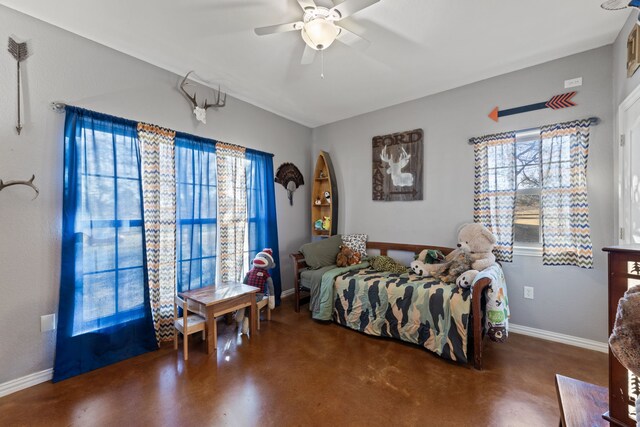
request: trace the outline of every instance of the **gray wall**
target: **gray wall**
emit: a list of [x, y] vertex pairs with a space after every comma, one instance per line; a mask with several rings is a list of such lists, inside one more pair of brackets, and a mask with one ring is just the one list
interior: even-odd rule
[[633, 9], [615, 41], [613, 45], [613, 83], [614, 87], [613, 98], [613, 104], [616, 113], [619, 105], [640, 83], [640, 70], [635, 73], [631, 78], [627, 78], [626, 60], [627, 52], [627, 39], [634, 25], [636, 25], [638, 13], [635, 9]]
[[[616, 141], [620, 132], [618, 129], [618, 109], [623, 100], [640, 84], [640, 69], [636, 71], [634, 75], [628, 78], [626, 65], [627, 53], [627, 39], [633, 27], [638, 21], [638, 12], [633, 8], [626, 22], [615, 41], [613, 45], [613, 92], [612, 105], [615, 119], [613, 125], [614, 133], [612, 136]], [[612, 148], [613, 162], [613, 174], [614, 180], [612, 190], [614, 194], [618, 195], [619, 155], [619, 146], [615, 143]], [[617, 196], [614, 205], [614, 214], [613, 229], [615, 233], [619, 228], [619, 202]]]
[[[0, 6], [0, 39], [5, 43], [10, 34], [29, 40], [33, 54], [24, 65], [25, 122], [22, 136], [16, 136], [15, 61], [3, 50], [0, 62], [0, 180], [25, 179], [35, 173], [41, 196], [33, 202], [31, 189], [15, 187], [0, 192], [0, 324], [0, 383], [51, 367], [53, 363], [55, 332], [40, 333], [40, 315], [57, 312], [60, 266], [60, 244], [62, 199], [63, 131], [64, 115], [49, 110], [49, 101], [57, 100], [109, 114], [156, 124], [177, 130], [221, 140], [274, 153], [275, 167], [286, 160], [295, 163], [307, 177], [311, 174], [311, 130], [236, 99], [228, 99], [227, 107], [217, 112], [210, 110], [206, 126], [195, 121], [188, 104], [176, 89], [179, 77], [163, 70], [24, 15]], [[294, 207], [289, 206], [285, 191], [279, 184], [276, 189], [280, 246], [284, 290], [292, 287], [290, 263], [287, 254], [295, 250], [310, 237], [309, 188], [309, 183], [296, 191]]]
[[[508, 285], [513, 323], [604, 342], [607, 337], [607, 290], [605, 258], [600, 248], [613, 242], [612, 147], [612, 46], [607, 46], [572, 56], [317, 128], [313, 130], [313, 151], [325, 150], [330, 153], [335, 167], [341, 199], [339, 231], [368, 233], [371, 240], [452, 246], [455, 242], [457, 225], [472, 220], [474, 163], [472, 147], [467, 144], [468, 138], [496, 132], [520, 129], [597, 115], [603, 120], [599, 126], [592, 128], [588, 177], [588, 185], [595, 269], [586, 270], [575, 267], [544, 267], [540, 257], [516, 256], [513, 263], [504, 265]], [[418, 202], [372, 202], [371, 197], [371, 140], [373, 136], [408, 130], [421, 127], [425, 131], [424, 179], [425, 199]], [[543, 101], [556, 94], [564, 93], [564, 79], [583, 76], [584, 86], [577, 88], [577, 107], [554, 111], [548, 109], [502, 118], [498, 124], [486, 116], [495, 107], [508, 108]], [[524, 285], [535, 286], [535, 300], [523, 299]]]

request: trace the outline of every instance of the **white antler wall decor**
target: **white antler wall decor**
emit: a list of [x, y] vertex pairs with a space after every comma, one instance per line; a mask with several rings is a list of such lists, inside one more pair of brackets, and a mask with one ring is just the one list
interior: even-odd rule
[[196, 98], [196, 92], [192, 95], [188, 93], [185, 89], [189, 75], [193, 73], [193, 71], [189, 71], [180, 83], [180, 90], [193, 106], [193, 112], [197, 120], [205, 124], [206, 124], [206, 110], [211, 107], [220, 108], [224, 107], [226, 104], [226, 93], [222, 93], [219, 86], [217, 91], [214, 90], [215, 98], [215, 103], [208, 103], [207, 98], [202, 105], [199, 105]]
[[39, 194], [39, 189], [35, 186], [33, 182], [35, 178], [35, 175], [32, 175], [31, 179], [27, 180], [19, 180], [3, 182], [3, 180], [0, 180], [0, 190], [1, 192], [4, 188], [16, 185], [24, 185], [30, 187], [34, 190], [36, 194], [34, 198], [33, 199], [37, 198]]

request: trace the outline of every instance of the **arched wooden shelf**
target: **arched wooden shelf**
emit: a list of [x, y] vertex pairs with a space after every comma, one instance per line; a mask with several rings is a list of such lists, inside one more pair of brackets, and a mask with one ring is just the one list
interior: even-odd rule
[[[334, 171], [330, 157], [328, 153], [321, 151], [318, 157], [314, 173], [311, 207], [312, 217], [312, 237], [316, 238], [321, 237], [326, 237], [337, 234], [338, 218], [338, 196], [337, 185]], [[320, 230], [316, 229], [316, 221], [325, 219], [327, 216], [330, 221], [330, 226], [328, 230], [324, 229]], [[327, 201], [324, 194], [328, 190], [331, 200]], [[320, 205], [316, 202], [320, 199]]]

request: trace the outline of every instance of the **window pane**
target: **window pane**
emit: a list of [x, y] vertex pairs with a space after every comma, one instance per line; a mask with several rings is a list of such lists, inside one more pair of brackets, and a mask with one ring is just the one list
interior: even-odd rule
[[84, 287], [82, 296], [83, 320], [86, 322], [98, 319], [112, 315], [116, 313], [115, 300], [115, 272], [107, 272], [104, 273], [84, 275]]
[[540, 243], [540, 194], [516, 194], [516, 201], [514, 223], [514, 241], [524, 243]]
[[513, 181], [514, 172], [513, 168], [500, 168], [495, 171], [496, 180], [495, 185], [495, 190], [502, 191], [511, 190]]
[[84, 136], [86, 136], [85, 149], [86, 172], [91, 175], [114, 176], [114, 157], [112, 136], [102, 132], [94, 132], [85, 129]]
[[518, 166], [535, 165], [539, 165], [540, 161], [540, 140], [531, 140], [533, 141], [521, 142], [516, 143], [516, 161]]
[[142, 219], [140, 196], [141, 191], [140, 188], [140, 183], [138, 180], [124, 179], [117, 179], [118, 207], [118, 219], [123, 220]]
[[213, 285], [215, 282], [216, 258], [215, 257], [211, 258], [206, 258], [202, 260], [202, 280], [203, 286]]
[[517, 179], [517, 188], [522, 189], [539, 188], [541, 184], [540, 175], [540, 167], [538, 163], [533, 165], [520, 168], [518, 168]]
[[208, 257], [216, 255], [216, 238], [217, 226], [214, 222], [214, 224], [206, 224], [202, 225], [202, 257]]
[[143, 264], [143, 228], [140, 226], [136, 227], [123, 227], [118, 229], [118, 268], [124, 268], [142, 266]]
[[118, 311], [122, 312], [136, 308], [142, 308], [144, 300], [144, 287], [140, 285], [144, 281], [142, 268], [136, 268], [118, 272]]
[[116, 268], [116, 253], [115, 228], [97, 228], [87, 228], [84, 232], [82, 238], [82, 268], [85, 273], [89, 273], [99, 271], [110, 270]]
[[115, 198], [114, 179], [94, 176], [87, 176], [85, 190], [82, 195], [83, 199], [83, 214], [81, 219], [89, 219], [93, 220], [104, 219], [111, 220], [115, 219]]

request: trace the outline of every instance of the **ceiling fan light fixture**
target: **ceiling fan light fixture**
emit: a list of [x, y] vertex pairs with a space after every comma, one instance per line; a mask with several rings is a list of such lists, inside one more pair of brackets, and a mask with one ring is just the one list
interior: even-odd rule
[[339, 28], [332, 22], [323, 18], [316, 18], [305, 23], [301, 33], [302, 37], [306, 44], [316, 50], [323, 50], [329, 47], [340, 33]]

